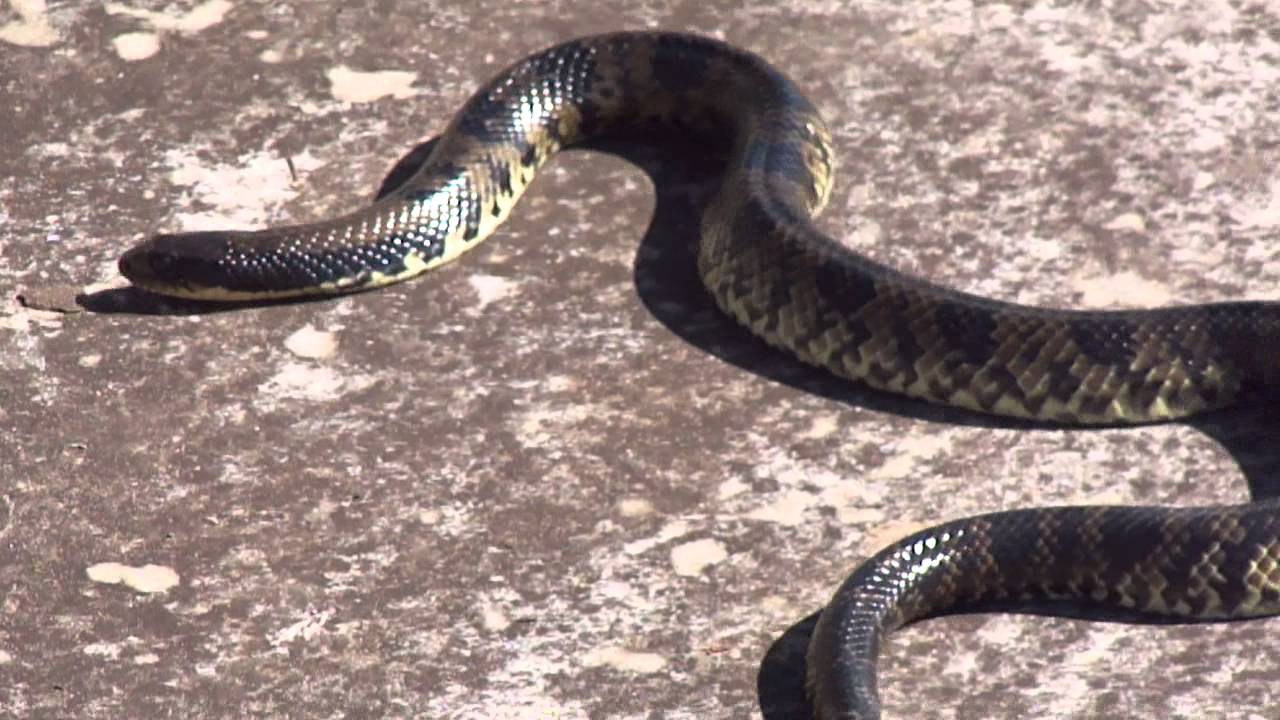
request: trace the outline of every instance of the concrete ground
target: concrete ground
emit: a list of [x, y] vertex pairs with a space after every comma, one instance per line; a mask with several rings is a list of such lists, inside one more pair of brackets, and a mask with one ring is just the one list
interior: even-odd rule
[[[203, 313], [124, 290], [114, 262], [127, 246], [158, 230], [256, 226], [324, 217], [366, 202], [396, 159], [438, 130], [478, 83], [523, 54], [577, 34], [646, 26], [706, 32], [758, 51], [795, 77], [830, 119], [842, 168], [823, 227], [884, 262], [976, 293], [1054, 306], [1112, 307], [1274, 296], [1280, 280], [1280, 8], [1274, 3], [859, 2], [490, 2], [13, 1], [0, 7], [0, 716], [19, 717], [800, 718], [804, 622], [864, 556], [912, 527], [985, 510], [1087, 501], [1198, 504], [1239, 500], [1277, 478], [1276, 426], [1265, 411], [1190, 425], [1098, 431], [1015, 428], [843, 388], [761, 347], [711, 309], [688, 259], [700, 200], [715, 176], [697, 151], [630, 147], [558, 157], [492, 243], [429, 278], [356, 298]], [[889, 718], [1280, 718], [1279, 621], [1159, 627], [993, 613], [932, 620], [895, 635], [882, 661]]]

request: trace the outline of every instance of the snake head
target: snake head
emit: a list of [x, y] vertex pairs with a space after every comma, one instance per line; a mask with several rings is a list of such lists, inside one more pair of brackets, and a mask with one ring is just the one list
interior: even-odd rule
[[118, 263], [119, 271], [136, 286], [148, 291], [164, 295], [192, 299], [224, 299], [232, 283], [227, 271], [226, 258], [236, 236], [244, 233], [220, 231], [173, 234], [158, 234], [132, 248], [122, 255]]

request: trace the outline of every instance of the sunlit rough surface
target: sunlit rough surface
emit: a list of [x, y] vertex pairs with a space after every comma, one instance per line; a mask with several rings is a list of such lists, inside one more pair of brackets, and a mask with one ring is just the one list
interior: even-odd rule
[[[148, 232], [314, 219], [363, 203], [403, 151], [438, 130], [477, 84], [525, 53], [581, 33], [654, 26], [711, 33], [766, 55], [810, 93], [832, 125], [840, 168], [823, 227], [887, 263], [978, 293], [1064, 307], [1273, 296], [1280, 283], [1276, 15], [1267, 7], [1195, 2], [1179, 8], [949, 2], [495, 3], [395, 4], [397, 15], [336, 2], [21, 4], [0, 13], [0, 94], [7, 131], [0, 137], [0, 538], [2, 714], [78, 716], [695, 717], [793, 717], [790, 694], [756, 688], [762, 660], [778, 636], [820, 606], [861, 557], [918, 525], [985, 510], [1091, 501], [1187, 504], [1241, 500], [1245, 481], [1222, 446], [1186, 426], [1081, 432], [966, 427], [918, 408], [857, 395], [836, 400], [718, 320], [678, 255], [696, 222], [686, 205], [707, 174], [660, 175], [658, 187], [635, 164], [595, 152], [557, 158], [490, 245], [428, 279], [368, 296], [201, 316], [32, 312], [11, 300], [21, 287], [116, 285], [115, 257]], [[1224, 626], [1142, 627], [1018, 616], [969, 616], [924, 623], [892, 638], [881, 666], [888, 717], [1145, 717], [1253, 719], [1280, 716], [1272, 621]], [[84, 568], [99, 562], [172, 567], [182, 584], [152, 596], [87, 580]], [[412, 96], [351, 103], [328, 80], [336, 70], [416, 73]], [[678, 574], [671, 553], [693, 542], [725, 553], [695, 574]], [[157, 53], [129, 61], [117, 54], [117, 37], [163, 32]], [[333, 354], [296, 352], [303, 331], [333, 338]], [[655, 153], [636, 153], [646, 167], [671, 163]]]

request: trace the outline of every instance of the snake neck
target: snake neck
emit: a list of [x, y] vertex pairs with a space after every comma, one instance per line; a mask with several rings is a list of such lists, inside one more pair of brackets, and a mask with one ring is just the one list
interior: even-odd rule
[[[539, 169], [558, 149], [654, 125], [697, 136], [731, 137], [753, 166], [751, 175], [768, 177], [774, 199], [793, 205], [804, 215], [824, 204], [831, 182], [829, 137], [819, 115], [790, 81], [756, 56], [711, 39], [675, 33], [618, 33], [574, 40], [543, 51], [514, 64], [478, 90], [451, 121], [420, 170], [372, 205], [327, 221], [262, 230], [164, 234], [153, 237], [124, 254], [119, 268], [134, 284], [160, 294], [205, 300], [248, 301], [353, 292], [393, 284], [454, 260], [489, 237], [506, 218]], [[777, 143], [774, 149], [758, 152], [757, 142]], [[794, 166], [797, 151], [807, 166]]]

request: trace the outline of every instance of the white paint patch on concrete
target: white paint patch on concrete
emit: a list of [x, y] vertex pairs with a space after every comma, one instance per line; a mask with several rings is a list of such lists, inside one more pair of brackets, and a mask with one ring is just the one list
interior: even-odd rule
[[312, 359], [320, 359], [331, 358], [336, 354], [338, 343], [336, 335], [331, 332], [319, 330], [308, 324], [291, 334], [285, 341], [286, 348], [297, 357]]
[[473, 693], [462, 693], [465, 699], [484, 709], [465, 711], [460, 714], [447, 704], [450, 710], [447, 716], [456, 717], [460, 720], [487, 720], [491, 718], [509, 718], [513, 720], [558, 720], [565, 718], [588, 717], [587, 711], [577, 704], [567, 705], [550, 694], [513, 700], [506, 698], [492, 698], [487, 696], [480, 701]]
[[861, 497], [853, 488], [855, 486], [851, 483], [843, 490], [824, 491], [822, 498], [823, 504], [834, 508], [836, 512], [836, 519], [839, 525], [845, 526], [868, 525], [881, 522], [885, 519], [885, 513], [882, 509], [858, 504]]
[[116, 36], [112, 41], [113, 48], [120, 58], [127, 61], [137, 61], [152, 57], [159, 51], [160, 47], [159, 35], [151, 32], [131, 32]]
[[[72, 149], [71, 145], [65, 142], [54, 141], [34, 144], [27, 149], [26, 154], [30, 156], [39, 158], [56, 159], [66, 158], [70, 156]], [[0, 222], [5, 222], [8, 218], [4, 213], [0, 212]]]
[[868, 478], [885, 481], [899, 481], [913, 478], [919, 471], [920, 464], [941, 454], [947, 453], [952, 445], [951, 433], [939, 432], [907, 438], [898, 445], [896, 453], [880, 466], [869, 471]]
[[774, 523], [784, 526], [791, 527], [798, 526], [804, 522], [806, 512], [816, 499], [811, 493], [796, 491], [781, 493], [772, 503], [751, 512], [746, 516], [750, 519]]
[[654, 506], [649, 500], [641, 498], [624, 498], [618, 502], [617, 507], [618, 513], [624, 517], [632, 518], [650, 515], [654, 512]]
[[670, 559], [676, 574], [683, 576], [696, 576], [700, 574], [707, 568], [723, 561], [728, 557], [728, 552], [722, 543], [713, 539], [701, 539], [675, 546], [670, 550]]
[[[1223, 266], [1231, 260], [1228, 243], [1222, 241], [1215, 241], [1201, 246], [1172, 248], [1169, 254], [1170, 263], [1207, 267]], [[1188, 223], [1184, 229], [1188, 235], [1207, 238], [1212, 236], [1217, 232], [1212, 228]], [[1251, 247], [1266, 244], [1258, 244]]]
[[196, 33], [221, 23], [227, 14], [233, 7], [231, 0], [207, 0], [184, 13], [176, 11], [155, 11], [138, 8], [115, 2], [104, 3], [104, 9], [108, 14], [128, 16], [144, 21], [155, 29], [189, 34]]
[[344, 383], [343, 378], [330, 368], [318, 367], [300, 363], [286, 363], [276, 375], [262, 387], [264, 394], [316, 401], [334, 399], [340, 396]]
[[657, 672], [666, 666], [666, 659], [654, 653], [638, 652], [615, 646], [609, 646], [595, 649], [585, 655], [582, 662], [585, 667], [592, 668], [606, 666], [621, 671], [645, 674]]
[[407, 71], [375, 71], [367, 72], [355, 70], [345, 65], [339, 65], [329, 70], [326, 74], [331, 84], [331, 93], [335, 99], [351, 103], [370, 102], [386, 97], [403, 99], [415, 96], [418, 92], [411, 87], [418, 73]]
[[655, 547], [687, 534], [690, 530], [689, 522], [682, 520], [677, 520], [669, 523], [660, 530], [656, 535], [629, 543], [624, 548], [625, 553], [633, 556], [641, 554]]
[[326, 610], [322, 611], [309, 611], [305, 617], [283, 628], [272, 634], [269, 641], [275, 652], [287, 654], [288, 650], [285, 646], [297, 640], [308, 641], [328, 632], [324, 626], [334, 615], [334, 610]]
[[1071, 76], [1081, 75], [1098, 71], [1099, 65], [1095, 58], [1082, 53], [1076, 46], [1047, 42], [1042, 46], [1042, 56], [1050, 68]]
[[807, 606], [798, 605], [794, 598], [782, 595], [767, 595], [760, 600], [759, 607], [771, 616], [781, 618], [785, 618], [799, 613], [803, 609], [807, 611]]
[[328, 498], [321, 498], [314, 507], [306, 513], [307, 520], [313, 524], [318, 525], [330, 522], [334, 513], [340, 508], [339, 504]]
[[481, 610], [481, 622], [483, 627], [490, 632], [501, 632], [507, 629], [511, 624], [509, 617], [499, 607], [492, 605], [485, 605]]
[[574, 377], [566, 375], [549, 375], [542, 382], [542, 386], [546, 391], [553, 392], [563, 392], [577, 389], [579, 385], [578, 381]]
[[1117, 216], [1103, 226], [1106, 229], [1114, 231], [1145, 232], [1146, 228], [1146, 223], [1142, 215], [1135, 212], [1127, 212]]
[[816, 415], [811, 419], [809, 427], [801, 433], [801, 438], [816, 440], [824, 439], [834, 435], [839, 428], [839, 414], [835, 413], [822, 413]]
[[86, 655], [104, 658], [110, 660], [118, 659], [122, 651], [121, 646], [116, 643], [100, 642], [87, 645], [81, 651]]
[[721, 501], [729, 500], [750, 490], [750, 486], [740, 478], [736, 477], [731, 477], [721, 482], [717, 489], [717, 498]]
[[[1270, 183], [1266, 190], [1255, 198], [1251, 198], [1252, 202], [1243, 203], [1238, 210], [1233, 211], [1233, 217], [1244, 228], [1252, 230], [1269, 230], [1280, 227], [1280, 179]], [[1266, 245], [1265, 242], [1258, 245]]]
[[1070, 663], [1075, 666], [1104, 665], [1116, 655], [1116, 643], [1120, 639], [1117, 634], [1105, 632], [1091, 632], [1088, 636], [1088, 645], [1084, 650], [1074, 653], [1071, 658]]
[[[171, 168], [170, 180], [174, 185], [190, 187], [191, 195], [214, 209], [206, 211], [175, 214], [180, 231], [214, 230], [239, 228], [251, 229], [267, 222], [269, 208], [280, 205], [297, 196], [300, 185], [294, 182], [285, 159], [271, 153], [255, 152], [234, 160], [233, 164], [209, 166], [190, 150], [174, 149], [165, 154], [167, 163]], [[306, 151], [290, 157], [296, 170], [305, 172], [319, 167], [322, 163]]]
[[597, 596], [615, 602], [626, 601], [634, 597], [636, 594], [634, 587], [626, 582], [615, 580], [606, 580], [597, 583], [593, 589], [593, 593]]
[[948, 675], [957, 678], [957, 682], [976, 673], [979, 668], [977, 646], [976, 642], [956, 649], [948, 658], [943, 668], [943, 672]]
[[344, 376], [332, 369], [299, 362], [286, 362], [274, 376], [259, 387], [260, 394], [269, 401], [282, 399], [311, 401], [315, 402], [334, 400], [346, 393], [361, 390], [373, 384], [374, 378], [366, 375]]
[[1196, 130], [1187, 147], [1193, 153], [1210, 153], [1218, 150], [1227, 144], [1229, 139], [1223, 131], [1214, 127], [1203, 126]]
[[1173, 295], [1168, 286], [1144, 278], [1130, 271], [1124, 271], [1114, 275], [1088, 278], [1077, 278], [1073, 283], [1075, 290], [1081, 294], [1082, 305], [1089, 308], [1128, 307], [1134, 308], [1159, 306], [1169, 304]]
[[477, 297], [476, 309], [481, 310], [494, 302], [504, 299], [512, 294], [518, 284], [507, 278], [491, 275], [477, 274], [468, 278], [470, 284], [476, 293]]
[[1023, 244], [1023, 249], [1027, 257], [1035, 261], [1047, 262], [1059, 259], [1063, 254], [1063, 247], [1059, 240], [1037, 237], [1028, 237]]
[[180, 581], [179, 574], [170, 567], [150, 564], [139, 567], [129, 566], [114, 562], [106, 562], [89, 566], [85, 572], [91, 581], [106, 584], [122, 584], [140, 593], [148, 594], [166, 591], [178, 585]]
[[9, 4], [11, 9], [18, 17], [0, 27], [0, 42], [27, 47], [50, 47], [59, 40], [59, 35], [48, 19], [46, 0], [10, 0]]
[[526, 447], [543, 447], [571, 440], [575, 427], [597, 416], [594, 411], [586, 405], [564, 405], [556, 402], [555, 404], [542, 404], [528, 409], [517, 417], [514, 430], [518, 440]]
[[1216, 184], [1217, 179], [1213, 173], [1203, 170], [1199, 170], [1195, 175], [1192, 182], [1193, 190], [1198, 192], [1206, 190]]

